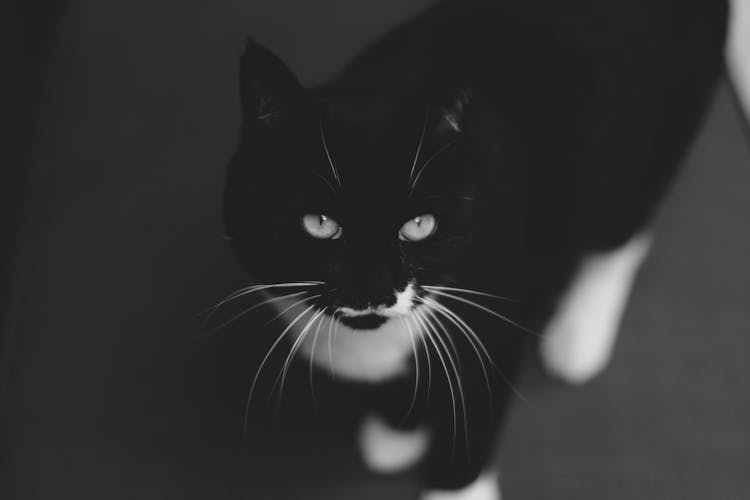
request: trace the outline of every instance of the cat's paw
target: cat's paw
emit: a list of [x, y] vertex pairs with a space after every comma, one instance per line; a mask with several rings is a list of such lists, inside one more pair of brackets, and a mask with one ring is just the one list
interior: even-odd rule
[[552, 376], [573, 384], [584, 383], [596, 376], [605, 368], [610, 359], [622, 315], [625, 309], [635, 275], [647, 252], [650, 240], [647, 236], [638, 236], [613, 252], [587, 257], [582, 263], [578, 273], [545, 330], [545, 334], [540, 346], [540, 355], [546, 371]]
[[429, 434], [426, 428], [418, 428], [407, 432], [389, 427], [384, 420], [377, 416], [371, 414], [362, 421], [359, 433], [359, 446], [363, 460], [370, 470], [381, 473], [394, 473], [408, 468], [415, 464], [422, 458], [429, 444]]
[[435, 490], [422, 492], [420, 496], [420, 500], [501, 500], [501, 496], [499, 484], [496, 474], [487, 473], [481, 475], [472, 483], [461, 489], [452, 491], [444, 490]]
[[540, 346], [540, 355], [547, 374], [570, 384], [584, 384], [602, 372], [607, 365], [611, 356], [612, 345], [603, 345], [606, 338], [608, 344], [614, 343], [615, 331], [612, 326], [577, 321], [565, 320], [552, 323], [545, 333], [545, 337]]

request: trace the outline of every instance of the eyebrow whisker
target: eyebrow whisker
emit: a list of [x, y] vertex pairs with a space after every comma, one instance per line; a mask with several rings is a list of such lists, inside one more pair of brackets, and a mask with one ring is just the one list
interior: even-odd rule
[[418, 181], [422, 174], [432, 161], [442, 153], [456, 143], [456, 141], [451, 141], [440, 148], [431, 156], [427, 160], [420, 169], [410, 186], [410, 195], [412, 194]]
[[332, 192], [335, 196], [337, 194], [336, 190], [332, 184], [322, 175], [315, 171], [311, 169], [307, 169], [307, 170], [320, 179], [321, 179]]
[[416, 167], [417, 162], [420, 154], [424, 139], [429, 119], [429, 113], [426, 112], [424, 122], [419, 141], [416, 152], [410, 172], [409, 179], [409, 183], [411, 187], [412, 181]]
[[323, 121], [321, 116], [319, 123], [320, 133], [323, 146], [330, 166], [335, 180], [339, 187], [341, 187], [341, 182], [339, 174], [332, 159], [327, 143], [323, 129]]

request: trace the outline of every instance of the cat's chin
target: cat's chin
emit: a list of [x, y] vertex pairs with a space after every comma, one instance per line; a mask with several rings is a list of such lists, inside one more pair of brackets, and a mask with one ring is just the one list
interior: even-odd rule
[[362, 330], [360, 331], [376, 330], [385, 324], [389, 318], [378, 314], [373, 313], [369, 314], [352, 316], [341, 315], [337, 318], [342, 324], [347, 326], [353, 330]]
[[[300, 345], [299, 353], [309, 359], [320, 368], [327, 370], [335, 377], [356, 381], [375, 383], [384, 381], [408, 373], [410, 366], [408, 360], [418, 333], [401, 317], [392, 317], [373, 314], [385, 320], [379, 327], [366, 329], [352, 327], [343, 321], [343, 315], [331, 316], [326, 314], [321, 317], [321, 322], [313, 328], [309, 328]], [[349, 320], [369, 317], [370, 313], [357, 316], [347, 316]]]

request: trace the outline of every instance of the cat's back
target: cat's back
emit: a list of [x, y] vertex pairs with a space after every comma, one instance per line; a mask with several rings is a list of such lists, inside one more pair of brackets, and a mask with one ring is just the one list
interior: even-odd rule
[[[697, 129], [716, 83], [723, 70], [723, 54], [728, 8], [725, 0], [478, 0], [441, 2], [400, 27], [358, 57], [324, 92], [330, 95], [377, 96], [378, 108], [417, 96], [445, 95], [458, 88], [469, 87], [474, 91], [475, 104], [489, 110], [515, 140], [498, 147], [516, 148], [524, 162], [525, 182], [503, 177], [518, 175], [510, 170], [499, 175], [497, 182], [527, 183], [530, 187], [518, 197], [531, 193], [540, 201], [538, 219], [560, 220], [580, 235], [604, 235], [605, 244], [617, 244], [617, 236], [643, 224], [666, 186]], [[502, 162], [489, 160], [494, 169]]]
[[396, 104], [415, 95], [444, 95], [454, 88], [470, 86], [482, 94], [527, 143], [546, 144], [544, 150], [557, 155], [561, 146], [570, 154], [573, 145], [587, 150], [588, 161], [600, 162], [598, 146], [608, 153], [634, 127], [641, 129], [641, 138], [668, 125], [661, 118], [693, 123], [722, 68], [728, 9], [726, 0], [458, 0], [441, 2], [396, 29], [359, 56], [325, 89], [327, 95], [377, 95], [381, 106], [388, 102]]
[[674, 0], [567, 0], [508, 0], [500, 2], [479, 2], [476, 13], [465, 12], [461, 26], [435, 57], [444, 81], [466, 79], [481, 90], [500, 118], [517, 137], [541, 219], [559, 221], [583, 247], [609, 247], [623, 243], [622, 239], [644, 225], [673, 176], [702, 119], [717, 80], [723, 72], [723, 53], [727, 19], [727, 3], [721, 0], [678, 1]]

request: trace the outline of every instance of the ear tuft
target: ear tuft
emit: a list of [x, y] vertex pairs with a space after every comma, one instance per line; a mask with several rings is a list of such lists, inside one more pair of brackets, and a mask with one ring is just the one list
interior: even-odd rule
[[298, 106], [306, 95], [304, 90], [287, 66], [275, 55], [266, 48], [256, 42], [252, 38], [248, 38], [240, 63], [240, 90], [243, 112], [243, 117], [246, 124], [259, 124], [265, 126], [273, 126], [290, 110]]
[[285, 114], [285, 110], [281, 106], [281, 104], [273, 99], [269, 96], [260, 96], [257, 115], [255, 116], [255, 120], [265, 126], [271, 126]]
[[441, 107], [438, 111], [439, 118], [437, 132], [448, 132], [461, 133], [463, 128], [463, 123], [466, 110], [471, 99], [471, 89], [462, 89], [454, 94], [448, 105]]

